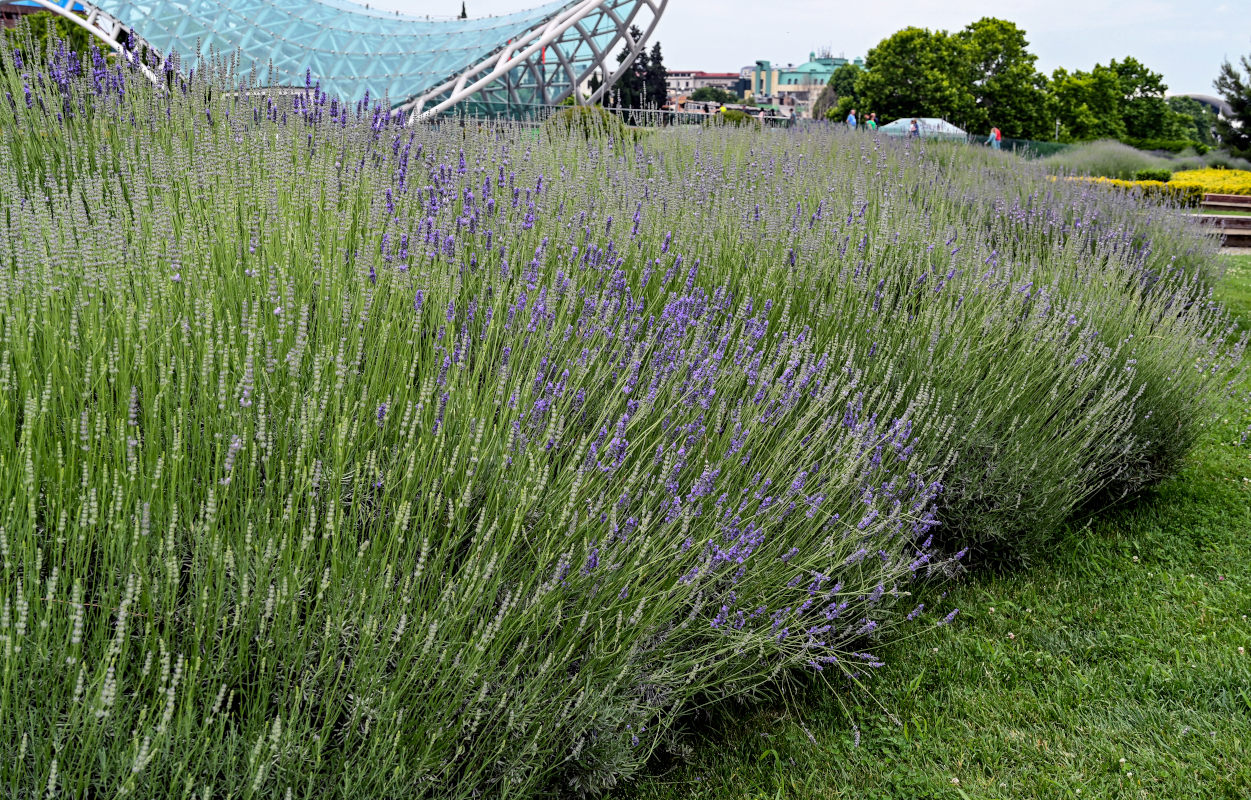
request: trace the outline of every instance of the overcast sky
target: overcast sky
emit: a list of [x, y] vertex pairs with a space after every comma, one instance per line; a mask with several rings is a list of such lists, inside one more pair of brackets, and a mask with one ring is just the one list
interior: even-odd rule
[[[762, 58], [781, 64], [806, 62], [809, 51], [826, 47], [849, 58], [860, 56], [886, 36], [908, 25], [955, 31], [986, 15], [1013, 21], [1026, 31], [1031, 51], [1038, 56], [1038, 68], [1049, 74], [1055, 68], [1082, 69], [1131, 55], [1162, 74], [1171, 92], [1213, 93], [1211, 84], [1223, 60], [1251, 53], [1251, 0], [1002, 0], [996, 3], [970, 0], [671, 0], [652, 40], [661, 41], [667, 67], [731, 72]], [[460, 9], [460, 0], [371, 0], [371, 6], [415, 14], [456, 15]], [[469, 16], [484, 16], [540, 5], [539, 0], [465, 0]]]

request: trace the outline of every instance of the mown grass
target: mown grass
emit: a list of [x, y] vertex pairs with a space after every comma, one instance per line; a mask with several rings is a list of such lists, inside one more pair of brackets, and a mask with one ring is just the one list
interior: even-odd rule
[[[1047, 563], [1011, 575], [974, 574], [952, 589], [946, 600], [964, 611], [951, 630], [927, 633], [887, 650], [888, 665], [872, 685], [872, 696], [819, 688], [785, 701], [716, 719], [703, 731], [689, 765], [655, 775], [617, 796], [645, 800], [716, 797], [757, 798], [1246, 797], [1251, 791], [1251, 606], [1251, 448], [1241, 438], [1251, 424], [1251, 410], [1245, 400], [1232, 401], [1176, 476], [1127, 507], [1070, 528]], [[1251, 255], [1225, 256], [1228, 271], [1218, 295], [1245, 328], [1251, 327]]]
[[1228, 216], [1251, 216], [1251, 211], [1244, 211], [1224, 209], [1202, 208], [1197, 212], [1205, 215]]

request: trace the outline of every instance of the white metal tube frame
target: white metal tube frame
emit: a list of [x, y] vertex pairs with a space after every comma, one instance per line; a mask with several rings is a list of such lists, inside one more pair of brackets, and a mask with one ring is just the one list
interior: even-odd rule
[[[668, 0], [582, 0], [496, 49], [489, 57], [399, 105], [392, 113], [409, 115], [410, 122], [428, 119], [480, 93], [489, 94], [502, 88], [509, 102], [517, 102], [516, 87], [509, 85], [509, 75], [520, 68], [534, 77], [534, 86], [541, 94], [538, 105], [558, 105], [571, 95], [581, 105], [584, 101], [578, 90], [599, 68], [603, 77], [602, 84], [584, 102], [598, 103], [641, 53], [667, 5]], [[145, 51], [157, 55], [159, 70], [169, 55], [159, 53], [128, 25], [87, 0], [29, 0], [36, 5], [83, 28], [134, 65], [157, 86], [161, 81], [140, 55]], [[584, 23], [601, 15], [611, 21], [614, 31], [606, 47], [596, 46], [597, 24], [588, 33]], [[546, 80], [545, 55], [551, 49], [566, 79], [551, 87]], [[630, 31], [644, 7], [652, 13], [641, 36], [636, 39]], [[608, 62], [618, 45], [625, 43], [629, 53], [611, 73]], [[595, 58], [572, 60], [568, 51], [578, 51], [580, 45], [588, 46]], [[76, 5], [83, 7], [82, 15], [73, 12]], [[9, 0], [0, 0], [0, 5], [10, 5]], [[628, 8], [624, 18], [618, 10]]]
[[[668, 0], [584, 0], [555, 15], [543, 25], [529, 30], [485, 59], [399, 106], [396, 112], [410, 114], [411, 121], [428, 119], [505, 79], [518, 66], [538, 75], [545, 69], [540, 62], [546, 51], [552, 50], [569, 79], [559, 90], [549, 93], [541, 80], [536, 82], [544, 95], [539, 104], [556, 106], [571, 95], [581, 104], [578, 87], [592, 76], [596, 69], [603, 68], [604, 81], [585, 102], [596, 103], [602, 98], [641, 52], [667, 5]], [[582, 24], [586, 19], [602, 13], [612, 21], [615, 31], [607, 46], [600, 48]], [[567, 56], [566, 48], [576, 49], [584, 41], [597, 56], [579, 72]], [[629, 32], [642, 8], [651, 10], [651, 18], [637, 41]], [[610, 73], [607, 62], [620, 42], [629, 47], [629, 55]], [[630, 7], [629, 13], [623, 18], [616, 10], [622, 7]]]

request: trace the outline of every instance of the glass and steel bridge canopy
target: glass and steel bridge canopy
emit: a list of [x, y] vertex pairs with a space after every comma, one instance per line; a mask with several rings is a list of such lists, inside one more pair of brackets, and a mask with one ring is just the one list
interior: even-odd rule
[[[0, 4], [38, 5], [90, 30], [113, 49], [145, 49], [160, 59], [176, 54], [183, 68], [194, 68], [214, 54], [237, 54], [240, 74], [253, 73], [262, 86], [303, 86], [308, 70], [327, 93], [350, 101], [386, 98], [393, 109], [420, 118], [452, 110], [491, 115], [523, 113], [526, 107], [557, 104], [573, 95], [577, 101], [598, 102], [622, 71], [617, 56], [623, 48], [639, 54], [667, 4], [667, 0], [556, 0], [525, 11], [479, 19], [436, 20], [374, 9], [340, 0], [2, 0]], [[595, 73], [603, 83], [587, 98], [581, 90]], [[637, 38], [630, 34], [633, 25], [643, 33]]]

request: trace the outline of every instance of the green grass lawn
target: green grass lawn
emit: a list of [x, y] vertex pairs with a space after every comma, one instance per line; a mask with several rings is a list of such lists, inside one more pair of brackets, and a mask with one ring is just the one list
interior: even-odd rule
[[1242, 210], [1206, 208], [1205, 208], [1200, 208], [1198, 213], [1206, 215], [1237, 216], [1251, 216], [1251, 210], [1244, 211]]
[[[887, 649], [888, 665], [873, 677], [873, 700], [857, 700], [841, 689], [807, 691], [789, 699], [714, 719], [694, 740], [695, 756], [688, 765], [655, 773], [617, 796], [648, 800], [707, 798], [1003, 798], [1084, 797], [1230, 798], [1251, 796], [1251, 652], [1251, 484], [1251, 442], [1239, 443], [1251, 423], [1251, 410], [1245, 398], [1231, 403], [1177, 476], [1136, 502], [1069, 531], [1050, 560], [1007, 577], [975, 573], [953, 587], [945, 601], [962, 609], [951, 629], [933, 630]], [[1229, 270], [1219, 295], [1251, 328], [1251, 255], [1225, 256]]]

